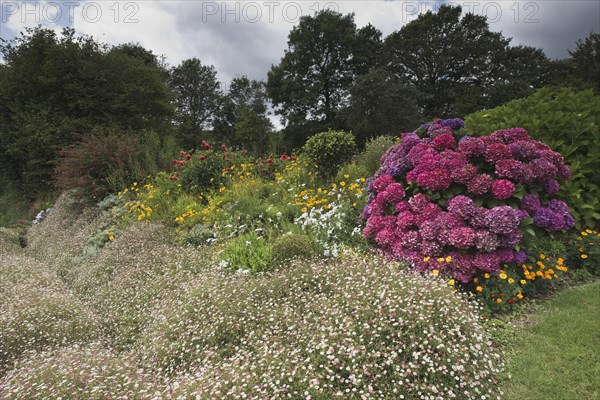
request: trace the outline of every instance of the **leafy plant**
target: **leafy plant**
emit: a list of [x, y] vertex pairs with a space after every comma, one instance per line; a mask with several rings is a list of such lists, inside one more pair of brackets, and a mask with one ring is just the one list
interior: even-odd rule
[[271, 246], [264, 238], [259, 236], [254, 232], [250, 232], [234, 239], [227, 244], [223, 253], [221, 265], [234, 271], [251, 272], [257, 272], [266, 271], [271, 264]]
[[349, 160], [356, 153], [356, 146], [354, 136], [350, 133], [339, 131], [330, 131], [326, 132], [322, 132], [315, 135], [308, 139], [302, 150], [308, 162], [317, 166], [319, 174], [326, 178], [330, 178], [334, 176], [342, 165]]
[[287, 233], [277, 238], [274, 242], [272, 248], [273, 265], [283, 265], [284, 263], [293, 259], [309, 259], [315, 256], [316, 253], [312, 239], [306, 235]]

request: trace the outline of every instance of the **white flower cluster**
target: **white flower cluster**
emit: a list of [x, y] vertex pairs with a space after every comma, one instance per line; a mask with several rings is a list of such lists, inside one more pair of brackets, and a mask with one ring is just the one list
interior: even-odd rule
[[170, 299], [158, 309], [144, 335], [145, 339], [138, 351], [141, 360], [159, 373], [174, 376], [163, 393], [169, 399], [207, 398], [258, 399], [323, 399], [327, 398], [372, 399], [483, 399], [497, 398], [497, 377], [503, 367], [480, 323], [475, 309], [440, 279], [433, 277], [424, 278], [376, 257], [344, 253], [335, 262], [290, 266], [289, 272], [257, 277], [224, 276], [198, 282], [185, 293]]
[[323, 253], [325, 257], [337, 257], [343, 248], [340, 244], [342, 239], [345, 234], [343, 221], [346, 217], [345, 211], [342, 205], [334, 203], [330, 203], [329, 209], [318, 207], [313, 208], [297, 217], [294, 221], [295, 224], [301, 226], [302, 230], [308, 232], [314, 237], [317, 244], [323, 248]]

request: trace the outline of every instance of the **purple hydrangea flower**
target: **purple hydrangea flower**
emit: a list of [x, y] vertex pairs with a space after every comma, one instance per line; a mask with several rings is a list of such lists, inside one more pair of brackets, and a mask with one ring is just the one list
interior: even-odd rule
[[474, 203], [472, 199], [463, 195], [459, 195], [454, 197], [449, 200], [447, 208], [449, 213], [465, 221], [471, 218], [475, 214], [477, 207]]
[[521, 250], [517, 251], [514, 251], [514, 261], [518, 264], [524, 264], [527, 259], [527, 255], [525, 251]]
[[531, 194], [525, 194], [521, 200], [520, 203], [520, 208], [528, 212], [529, 214], [534, 215], [537, 210], [541, 207], [541, 202], [539, 198], [535, 195]]
[[449, 127], [454, 130], [456, 130], [464, 128], [464, 122], [462, 119], [458, 118], [452, 118], [450, 119], [443, 120], [439, 123], [443, 126]]
[[519, 227], [520, 220], [516, 211], [511, 206], [499, 206], [488, 210], [485, 216], [485, 221], [490, 231], [499, 234], [507, 234], [512, 232]]

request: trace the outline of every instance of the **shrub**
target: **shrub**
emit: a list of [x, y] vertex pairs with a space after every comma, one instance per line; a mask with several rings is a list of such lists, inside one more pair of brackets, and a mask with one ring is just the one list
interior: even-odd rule
[[308, 259], [313, 258], [316, 254], [313, 242], [309, 236], [298, 234], [288, 233], [277, 238], [274, 242], [272, 248], [273, 264], [278, 265], [283, 265], [284, 263], [293, 259]]
[[143, 349], [150, 364], [168, 371], [180, 371], [165, 392], [175, 397], [187, 398], [198, 392], [209, 398], [311, 398], [326, 399], [340, 397], [351, 399], [372, 398], [443, 398], [474, 399], [497, 395], [497, 379], [502, 365], [479, 321], [477, 310], [443, 281], [434, 277], [422, 277], [405, 270], [401, 265], [375, 257], [348, 253], [333, 262], [299, 263], [272, 276], [236, 276], [198, 283], [190, 290], [164, 304], [157, 312], [154, 324], [147, 329], [148, 345]]
[[470, 136], [463, 128], [462, 119], [436, 121], [402, 137], [401, 143], [391, 148], [382, 158], [381, 167], [367, 185], [371, 195], [363, 216], [367, 219], [364, 235], [375, 242], [386, 254], [409, 261], [419, 271], [438, 271], [453, 277], [464, 283], [470, 282], [477, 272], [498, 274], [503, 265], [514, 261], [523, 265], [527, 257], [523, 249], [532, 251], [534, 241], [544, 236], [573, 228], [574, 222], [567, 204], [554, 198], [562, 182], [569, 178], [570, 172], [559, 153], [553, 151], [544, 143], [531, 139], [523, 128], [496, 131], [490, 135], [479, 138]]
[[399, 138], [394, 136], [382, 135], [369, 140], [366, 144], [364, 151], [358, 155], [355, 164], [356, 164], [364, 169], [364, 176], [373, 176], [380, 167], [380, 160], [382, 156], [387, 150], [398, 142]]
[[572, 178], [562, 185], [559, 196], [570, 202], [576, 222], [591, 228], [600, 220], [600, 176], [597, 172], [600, 168], [600, 100], [600, 96], [594, 95], [591, 90], [578, 92], [568, 88], [558, 90], [542, 89], [529, 97], [512, 101], [495, 109], [482, 111], [469, 115], [465, 121], [468, 128], [480, 134], [485, 135], [507, 126], [518, 126], [527, 129], [533, 138], [542, 141], [561, 154], [572, 171]]
[[97, 343], [86, 346], [76, 345], [42, 353], [34, 353], [18, 363], [15, 369], [4, 376], [0, 382], [0, 399], [56, 399], [60, 398], [79, 399], [100, 399], [119, 398], [152, 399], [159, 388], [156, 378], [140, 369], [132, 357], [122, 352], [117, 356]]
[[60, 190], [78, 189], [81, 196], [96, 199], [103, 197], [109, 193], [116, 193], [122, 188], [124, 184], [145, 178], [147, 175], [156, 173], [158, 168], [156, 159], [149, 160], [148, 151], [138, 137], [125, 134], [121, 135], [111, 132], [106, 134], [96, 133], [81, 136], [79, 142], [62, 150], [55, 172], [55, 184]]
[[234, 239], [227, 243], [224, 251], [221, 257], [222, 258], [221, 265], [234, 271], [249, 272], [259, 272], [267, 270], [271, 263], [271, 247], [263, 237], [259, 236], [254, 232], [250, 232]]
[[354, 136], [350, 133], [339, 131], [329, 131], [316, 134], [308, 139], [302, 150], [308, 162], [317, 166], [319, 174], [326, 178], [331, 178], [337, 173], [338, 169], [354, 155], [356, 151], [356, 146]]

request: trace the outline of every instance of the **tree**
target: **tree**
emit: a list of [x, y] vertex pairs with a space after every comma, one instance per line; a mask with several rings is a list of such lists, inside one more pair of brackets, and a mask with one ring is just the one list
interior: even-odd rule
[[307, 120], [320, 122], [325, 127], [339, 128], [340, 122], [338, 112], [348, 101], [350, 87], [359, 73], [367, 71], [378, 58], [375, 54], [380, 43], [380, 33], [370, 25], [360, 30], [356, 28], [353, 14], [343, 15], [326, 9], [314, 16], [305, 16], [300, 19], [299, 25], [294, 27], [288, 37], [288, 49], [278, 65], [273, 65], [268, 75], [267, 89], [269, 95], [286, 125], [303, 126]]
[[220, 100], [222, 95], [219, 83], [216, 76], [217, 72], [213, 66], [202, 65], [201, 61], [196, 58], [182, 60], [181, 64], [171, 69], [170, 84], [175, 92], [176, 122], [183, 140], [187, 146], [197, 145], [203, 130], [212, 127], [213, 120], [220, 105]]
[[[541, 52], [533, 48], [534, 58], [515, 69], [518, 61], [523, 61], [521, 54], [532, 55], [532, 49], [523, 47], [512, 50], [508, 47], [510, 40], [503, 37], [501, 33], [490, 32], [486, 17], [468, 13], [461, 17], [462, 8], [443, 5], [437, 13], [428, 11], [390, 35], [385, 40], [385, 50], [388, 69], [402, 79], [415, 85], [421, 93], [419, 103], [428, 117], [447, 117], [463, 115], [494, 104], [489, 104], [490, 94], [497, 87], [517, 86], [514, 73], [518, 71], [518, 84], [529, 88], [537, 87], [539, 78], [536, 74], [547, 61]], [[511, 99], [503, 98], [502, 103]], [[521, 92], [513, 95], [520, 96]]]
[[396, 76], [381, 68], [372, 70], [359, 78], [350, 90], [351, 97], [349, 106], [341, 113], [346, 121], [346, 125], [350, 127], [356, 136], [357, 143], [361, 146], [371, 137], [386, 134], [398, 134], [409, 131], [420, 124], [420, 111], [415, 101], [418, 97], [418, 92], [413, 86], [407, 85]]
[[268, 111], [266, 87], [264, 82], [249, 79], [245, 76], [233, 78], [229, 88], [229, 92], [222, 98], [222, 106], [216, 118], [214, 126], [215, 134], [220, 136], [231, 145], [244, 147], [251, 150], [256, 154], [265, 151], [268, 146], [269, 138], [273, 130], [273, 126], [268, 117]]
[[596, 93], [600, 93], [600, 33], [591, 32], [584, 40], [578, 40], [576, 44], [576, 49], [572, 51], [568, 50], [571, 57], [570, 63], [573, 67], [572, 70], [576, 78], [595, 89]]
[[140, 59], [118, 52], [112, 52], [108, 46], [97, 42], [87, 36], [77, 36], [74, 30], [67, 28], [58, 36], [53, 30], [38, 28], [28, 29], [19, 37], [0, 46], [4, 59], [1, 71], [0, 105], [0, 160], [3, 174], [13, 176], [29, 198], [50, 190], [52, 173], [58, 150], [75, 142], [78, 134], [88, 132], [98, 128], [107, 128], [135, 133], [152, 127], [161, 130], [168, 128], [172, 118], [171, 93], [161, 78], [161, 71], [153, 65], [147, 65]]

